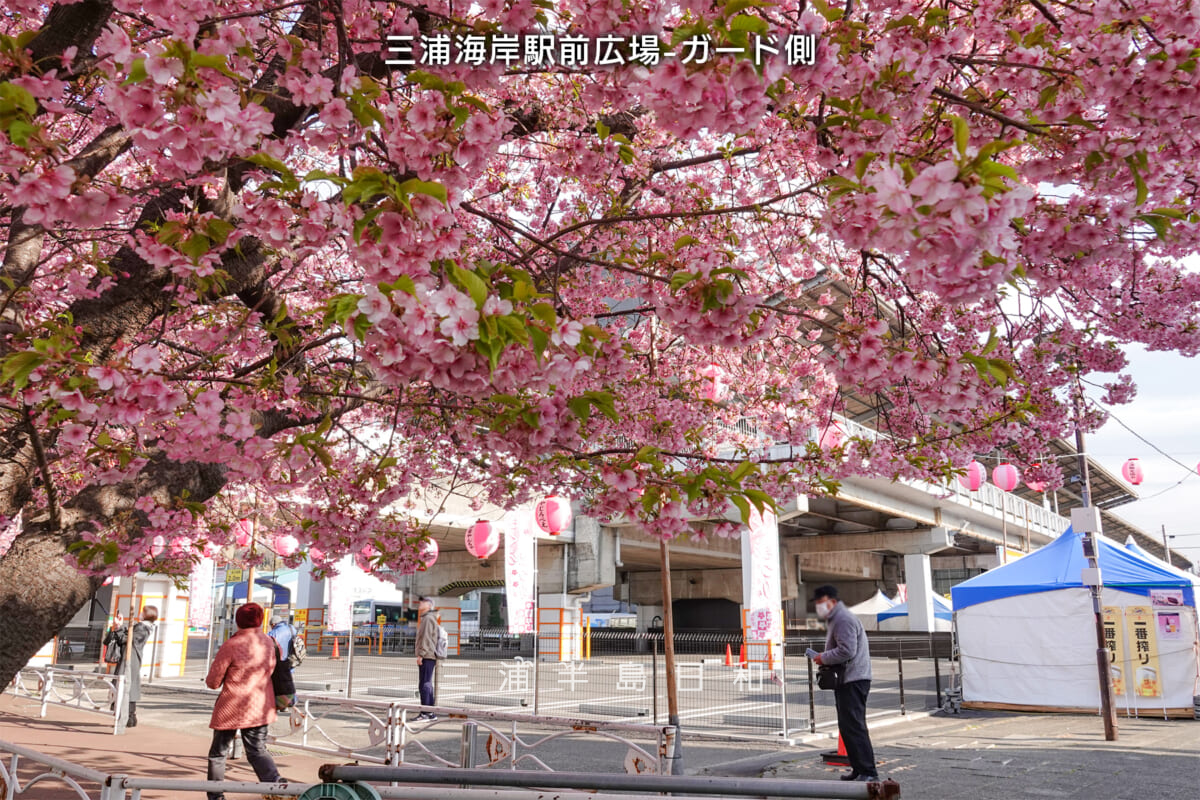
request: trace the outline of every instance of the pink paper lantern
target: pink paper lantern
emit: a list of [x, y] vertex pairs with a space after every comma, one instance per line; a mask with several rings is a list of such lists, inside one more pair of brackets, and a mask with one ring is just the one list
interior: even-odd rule
[[293, 555], [299, 548], [299, 542], [297, 538], [290, 534], [285, 533], [276, 535], [273, 539], [273, 548], [278, 555], [285, 557]]
[[[1045, 491], [1048, 482], [1035, 480], [1031, 481], [1027, 476], [1024, 480], [1026, 486], [1033, 491], [1041, 493]], [[1040, 464], [1033, 464], [1031, 469], [1036, 470], [1040, 470], [1043, 466]]]
[[165, 537], [161, 535], [157, 535], [153, 537], [150, 548], [150, 553], [152, 557], [157, 557], [163, 553], [166, 545]]
[[429, 539], [421, 548], [419, 552], [419, 559], [421, 563], [417, 570], [421, 571], [425, 571], [436, 563], [439, 556], [440, 549], [435, 539]]
[[1137, 458], [1129, 458], [1123, 465], [1121, 471], [1122, 476], [1130, 483], [1136, 486], [1143, 482], [1144, 478], [1144, 474], [1139, 461]]
[[485, 559], [495, 553], [499, 545], [499, 533], [490, 521], [484, 520], [479, 520], [465, 532], [465, 547], [476, 558]]
[[958, 478], [959, 483], [965, 488], [971, 491], [976, 491], [981, 487], [986, 478], [986, 469], [979, 461], [972, 460], [966, 469], [966, 473]]
[[709, 364], [698, 371], [705, 380], [702, 385], [701, 392], [702, 398], [715, 402], [723, 399], [725, 394], [724, 375], [723, 371], [717, 364]]
[[826, 450], [832, 449], [840, 445], [844, 439], [844, 430], [838, 422], [834, 422], [824, 429], [819, 439], [819, 445], [821, 449]]
[[570, 525], [572, 516], [569, 502], [565, 499], [555, 495], [550, 495], [538, 503], [535, 509], [535, 521], [539, 528], [550, 535], [558, 535]]
[[248, 519], [242, 519], [233, 525], [236, 545], [240, 547], [245, 547], [249, 545], [253, 536], [253, 523]]
[[1019, 478], [1019, 474], [1016, 468], [1012, 464], [1006, 463], [1002, 463], [993, 470], [992, 477], [993, 483], [999, 488], [1006, 492], [1011, 492], [1016, 488]]

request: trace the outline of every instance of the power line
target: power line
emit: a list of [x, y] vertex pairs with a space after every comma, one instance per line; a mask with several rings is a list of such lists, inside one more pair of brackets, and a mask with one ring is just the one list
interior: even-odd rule
[[[1196, 469], [1182, 462], [1159, 447], [1126, 424], [1106, 406], [1093, 398], [1088, 399], [1104, 410], [1107, 415], [1140, 441], [1165, 458], [1186, 470], [1187, 474], [1172, 485], [1153, 494], [1137, 498], [1141, 500], [1148, 500], [1158, 497], [1179, 487], [1188, 479], [1197, 475]], [[1095, 388], [1102, 388], [1089, 381], [1087, 383]]]

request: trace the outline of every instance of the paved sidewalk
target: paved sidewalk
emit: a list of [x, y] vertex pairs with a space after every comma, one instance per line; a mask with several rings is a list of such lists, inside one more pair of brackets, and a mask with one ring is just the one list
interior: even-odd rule
[[[1200, 721], [1119, 718], [1117, 742], [1105, 742], [1102, 722], [1098, 716], [963, 711], [960, 715], [934, 715], [922, 720], [872, 729], [880, 776], [898, 781], [903, 797], [913, 800], [1011, 800], [1015, 798], [1067, 798], [1075, 800], [1180, 800], [1200, 797]], [[824, 766], [816, 753], [800, 751], [763, 770], [765, 776], [783, 778], [828, 778], [846, 769]]]
[[[0, 693], [0, 738], [105, 773], [172, 779], [205, 780], [207, 765], [207, 752], [212, 737], [141, 722], [119, 737], [111, 734], [111, 718], [59, 705], [49, 705], [46, 718], [39, 718], [39, 705], [31, 700]], [[270, 750], [284, 776], [297, 782], [318, 783], [317, 768], [331, 759], [307, 754], [301, 755], [272, 746]], [[77, 796], [60, 781], [36, 784], [29, 792], [18, 796], [30, 800], [52, 800]], [[256, 781], [256, 777], [244, 758], [227, 761], [226, 779], [233, 781]], [[179, 800], [177, 795], [146, 790], [141, 796], [147, 800]], [[19, 773], [23, 781], [35, 772], [22, 768]], [[202, 794], [188, 794], [192, 798], [202, 799]]]
[[[898, 780], [904, 797], [914, 800], [1010, 800], [1014, 798], [1067, 798], [1071, 800], [1150, 800], [1200, 797], [1200, 721], [1119, 718], [1119, 741], [1106, 742], [1097, 716], [966, 712], [959, 715], [936, 715], [874, 721], [871, 727], [882, 777]], [[121, 736], [112, 736], [105, 717], [52, 704], [45, 719], [38, 718], [38, 706], [30, 700], [0, 694], [0, 737], [103, 772], [186, 779], [204, 779], [209, 735], [205, 726], [211, 699], [199, 694], [153, 689], [138, 706], [142, 724]], [[689, 774], [835, 779], [842, 769], [823, 765], [818, 753], [837, 744], [829, 739], [786, 748], [761, 744], [720, 745], [688, 739], [685, 730], [684, 765]], [[282, 773], [295, 781], [316, 782], [320, 764], [341, 760], [335, 757], [293, 753], [271, 746]], [[562, 747], [575, 753], [575, 769], [612, 770], [612, 763], [588, 762], [597, 745], [563, 740]], [[39, 785], [21, 798], [49, 800], [74, 796], [60, 783]], [[229, 780], [255, 780], [245, 760], [230, 761]], [[457, 747], [457, 732], [446, 729], [444, 745]], [[145, 792], [146, 799], [166, 800], [167, 794]]]

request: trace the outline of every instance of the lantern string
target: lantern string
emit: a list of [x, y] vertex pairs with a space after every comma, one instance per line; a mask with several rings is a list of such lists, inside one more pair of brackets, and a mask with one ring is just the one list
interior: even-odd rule
[[1091, 398], [1091, 402], [1102, 408], [1107, 415], [1135, 437], [1160, 455], [1187, 471], [1186, 475], [1170, 486], [1150, 495], [1139, 496], [1139, 500], [1145, 500], [1152, 499], [1175, 489], [1197, 473], [1195, 468], [1183, 463], [1163, 450], [1127, 425], [1107, 407]]

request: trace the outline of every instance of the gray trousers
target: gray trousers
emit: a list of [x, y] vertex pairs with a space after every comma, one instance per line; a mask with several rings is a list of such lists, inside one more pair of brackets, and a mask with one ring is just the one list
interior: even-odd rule
[[[245, 748], [247, 760], [253, 769], [259, 781], [273, 783], [281, 780], [281, 776], [273, 759], [266, 749], [268, 726], [263, 726], [240, 730]], [[238, 730], [213, 730], [213, 738], [208, 755], [207, 781], [224, 781], [226, 761]], [[208, 796], [209, 800], [224, 800], [224, 794], [209, 792]]]

